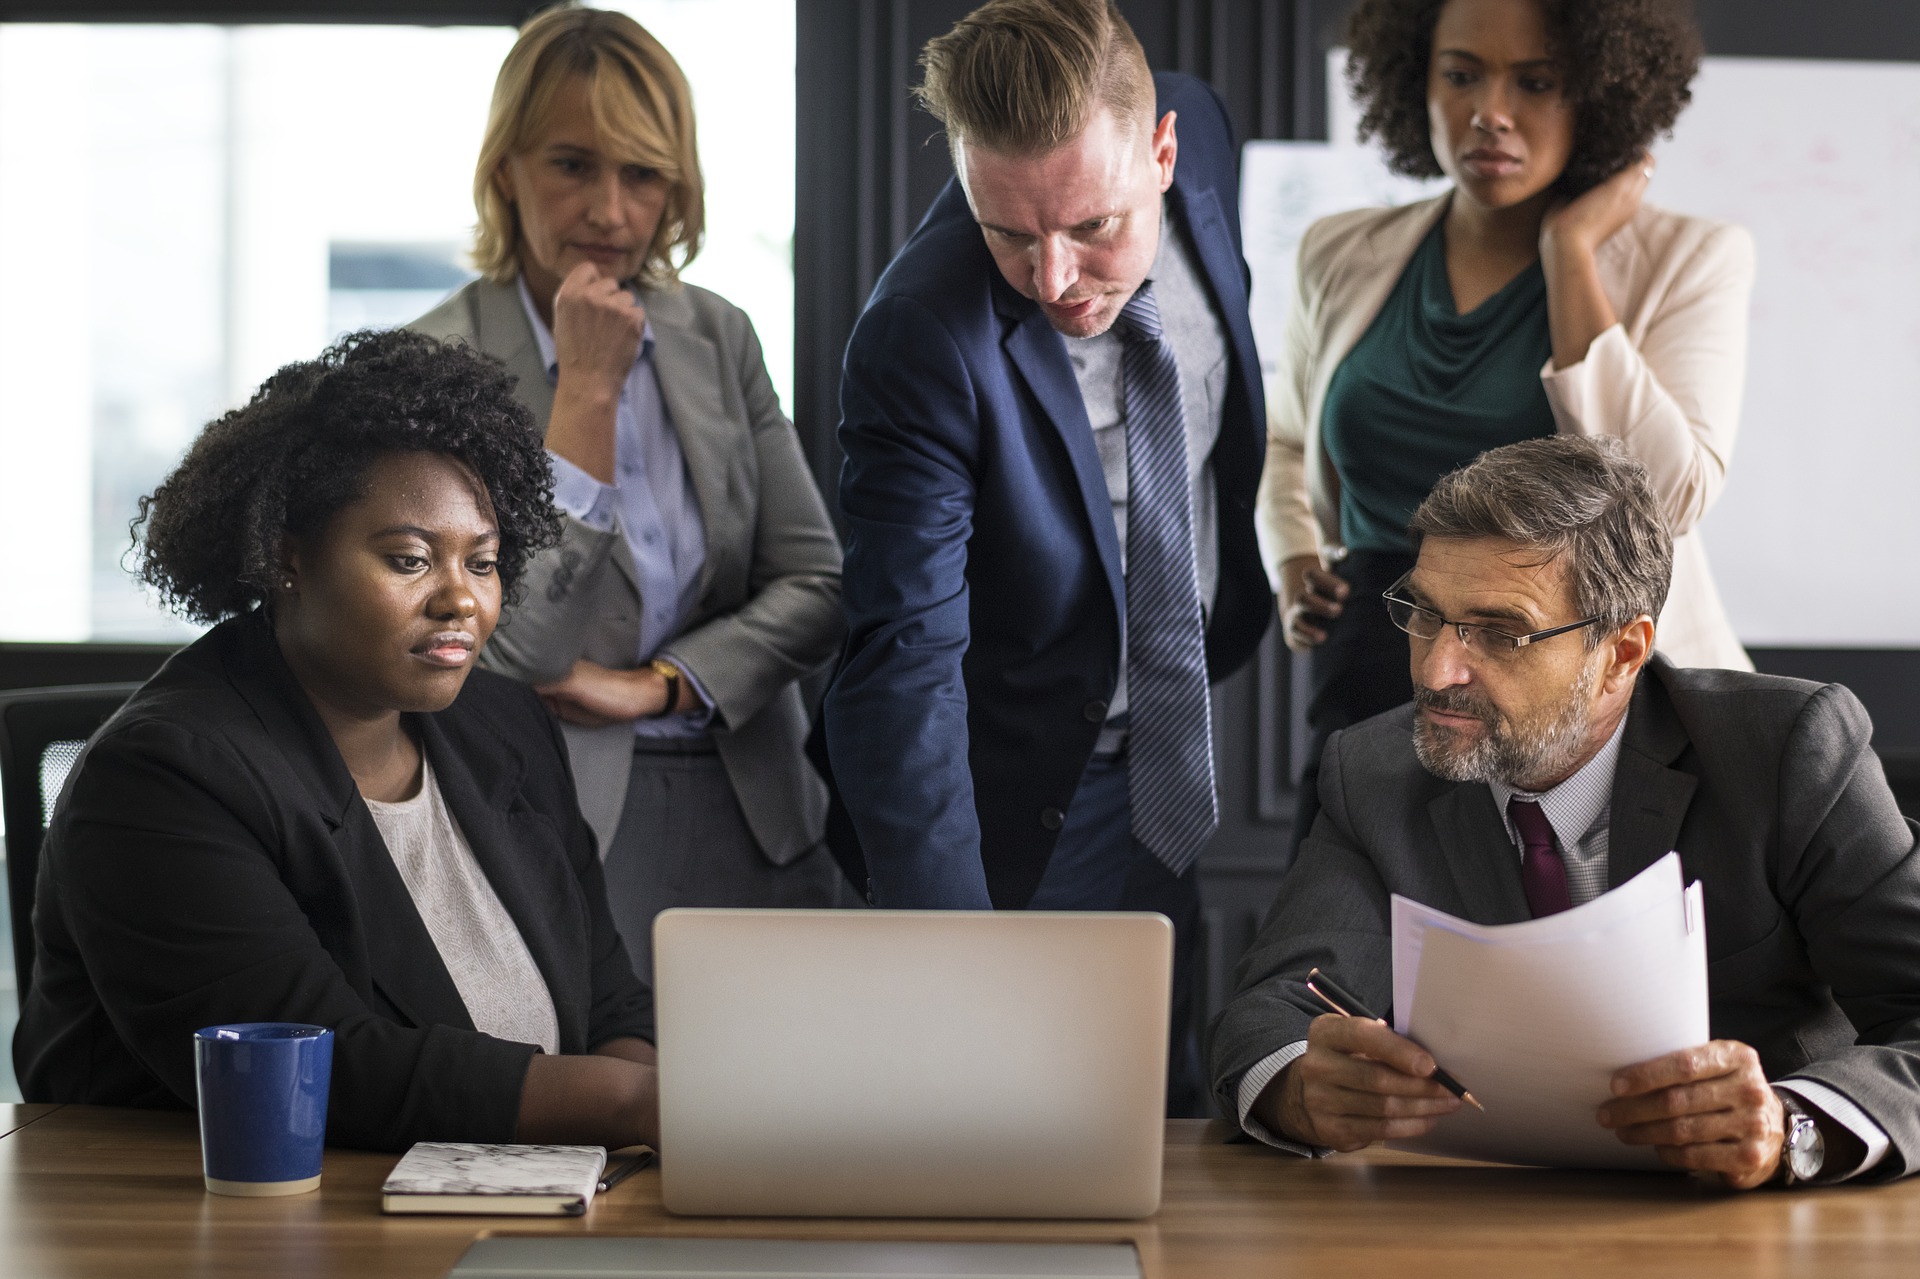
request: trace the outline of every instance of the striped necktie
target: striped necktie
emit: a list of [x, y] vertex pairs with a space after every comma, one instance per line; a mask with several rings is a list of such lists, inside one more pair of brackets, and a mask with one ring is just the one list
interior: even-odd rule
[[1143, 284], [1122, 310], [1118, 325], [1121, 338], [1128, 470], [1126, 597], [1126, 655], [1130, 713], [1128, 776], [1132, 833], [1176, 876], [1190, 867], [1218, 825], [1203, 621], [1193, 542], [1185, 417], [1177, 364], [1163, 332], [1150, 281]]

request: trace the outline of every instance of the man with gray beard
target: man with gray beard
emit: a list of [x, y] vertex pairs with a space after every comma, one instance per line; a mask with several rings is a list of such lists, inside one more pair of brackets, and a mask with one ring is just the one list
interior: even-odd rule
[[1441, 482], [1411, 520], [1416, 566], [1384, 594], [1391, 618], [1409, 637], [1414, 703], [1333, 735], [1319, 773], [1320, 812], [1241, 971], [1241, 989], [1211, 1030], [1208, 1062], [1217, 1100], [1253, 1138], [1311, 1157], [1422, 1134], [1461, 1103], [1432, 1079], [1434, 1060], [1383, 1022], [1325, 1016], [1304, 985], [1310, 969], [1323, 966], [1374, 1009], [1391, 1004], [1390, 896], [1395, 893], [1485, 925], [1515, 922], [1583, 905], [1674, 850], [1705, 889], [1712, 1042], [1617, 1071], [1595, 1121], [1675, 1167], [1717, 1176], [1730, 1187], [1898, 1178], [1920, 1165], [1920, 851], [1871, 750], [1868, 715], [1847, 689], [1743, 672], [1677, 669], [1654, 650], [1671, 567], [1671, 540], [1643, 469], [1617, 442], [1562, 435], [1495, 449]]

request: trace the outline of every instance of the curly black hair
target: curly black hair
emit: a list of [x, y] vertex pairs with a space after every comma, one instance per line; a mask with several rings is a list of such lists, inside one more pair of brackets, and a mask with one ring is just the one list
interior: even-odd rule
[[381, 456], [406, 452], [442, 453], [465, 463], [485, 486], [499, 529], [498, 571], [509, 602], [530, 556], [557, 541], [561, 524], [552, 504], [551, 472], [531, 412], [512, 397], [514, 379], [500, 362], [468, 347], [409, 332], [367, 330], [346, 335], [315, 360], [286, 365], [265, 382], [248, 403], [209, 424], [156, 492], [142, 498], [130, 529], [139, 548], [138, 575], [181, 615], [210, 624], [266, 602], [280, 568], [283, 539], [316, 534], [340, 510], [365, 496], [368, 469]]
[[[1655, 137], [1669, 132], [1692, 97], [1688, 85], [1698, 70], [1703, 47], [1697, 27], [1679, 0], [1538, 0], [1547, 30], [1550, 50], [1564, 77], [1566, 99], [1574, 111], [1575, 135], [1568, 163], [1555, 188], [1569, 196], [1583, 192], [1634, 162]], [[1445, 0], [1360, 0], [1349, 22], [1347, 79], [1363, 109], [1359, 136], [1380, 140], [1393, 171], [1413, 177], [1442, 177], [1430, 143], [1427, 91], [1433, 32]]]

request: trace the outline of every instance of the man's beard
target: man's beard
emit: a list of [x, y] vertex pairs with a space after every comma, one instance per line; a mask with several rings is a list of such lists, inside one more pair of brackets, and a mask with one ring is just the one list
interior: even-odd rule
[[1486, 731], [1474, 738], [1416, 715], [1414, 745], [1419, 762], [1434, 775], [1455, 782], [1499, 782], [1529, 790], [1529, 784], [1562, 777], [1571, 771], [1588, 745], [1592, 720], [1590, 698], [1597, 677], [1596, 667], [1587, 664], [1562, 703], [1527, 723], [1515, 724], [1504, 719], [1491, 702], [1459, 686], [1436, 690], [1415, 686], [1414, 706], [1471, 716], [1480, 720]]

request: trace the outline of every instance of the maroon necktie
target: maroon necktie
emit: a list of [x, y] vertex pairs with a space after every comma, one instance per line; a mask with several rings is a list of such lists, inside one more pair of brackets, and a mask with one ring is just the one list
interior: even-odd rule
[[1513, 797], [1509, 800], [1508, 813], [1514, 827], [1520, 834], [1523, 846], [1522, 878], [1523, 888], [1533, 917], [1538, 918], [1567, 910], [1572, 906], [1563, 859], [1557, 850], [1554, 833], [1549, 822], [1537, 803]]

